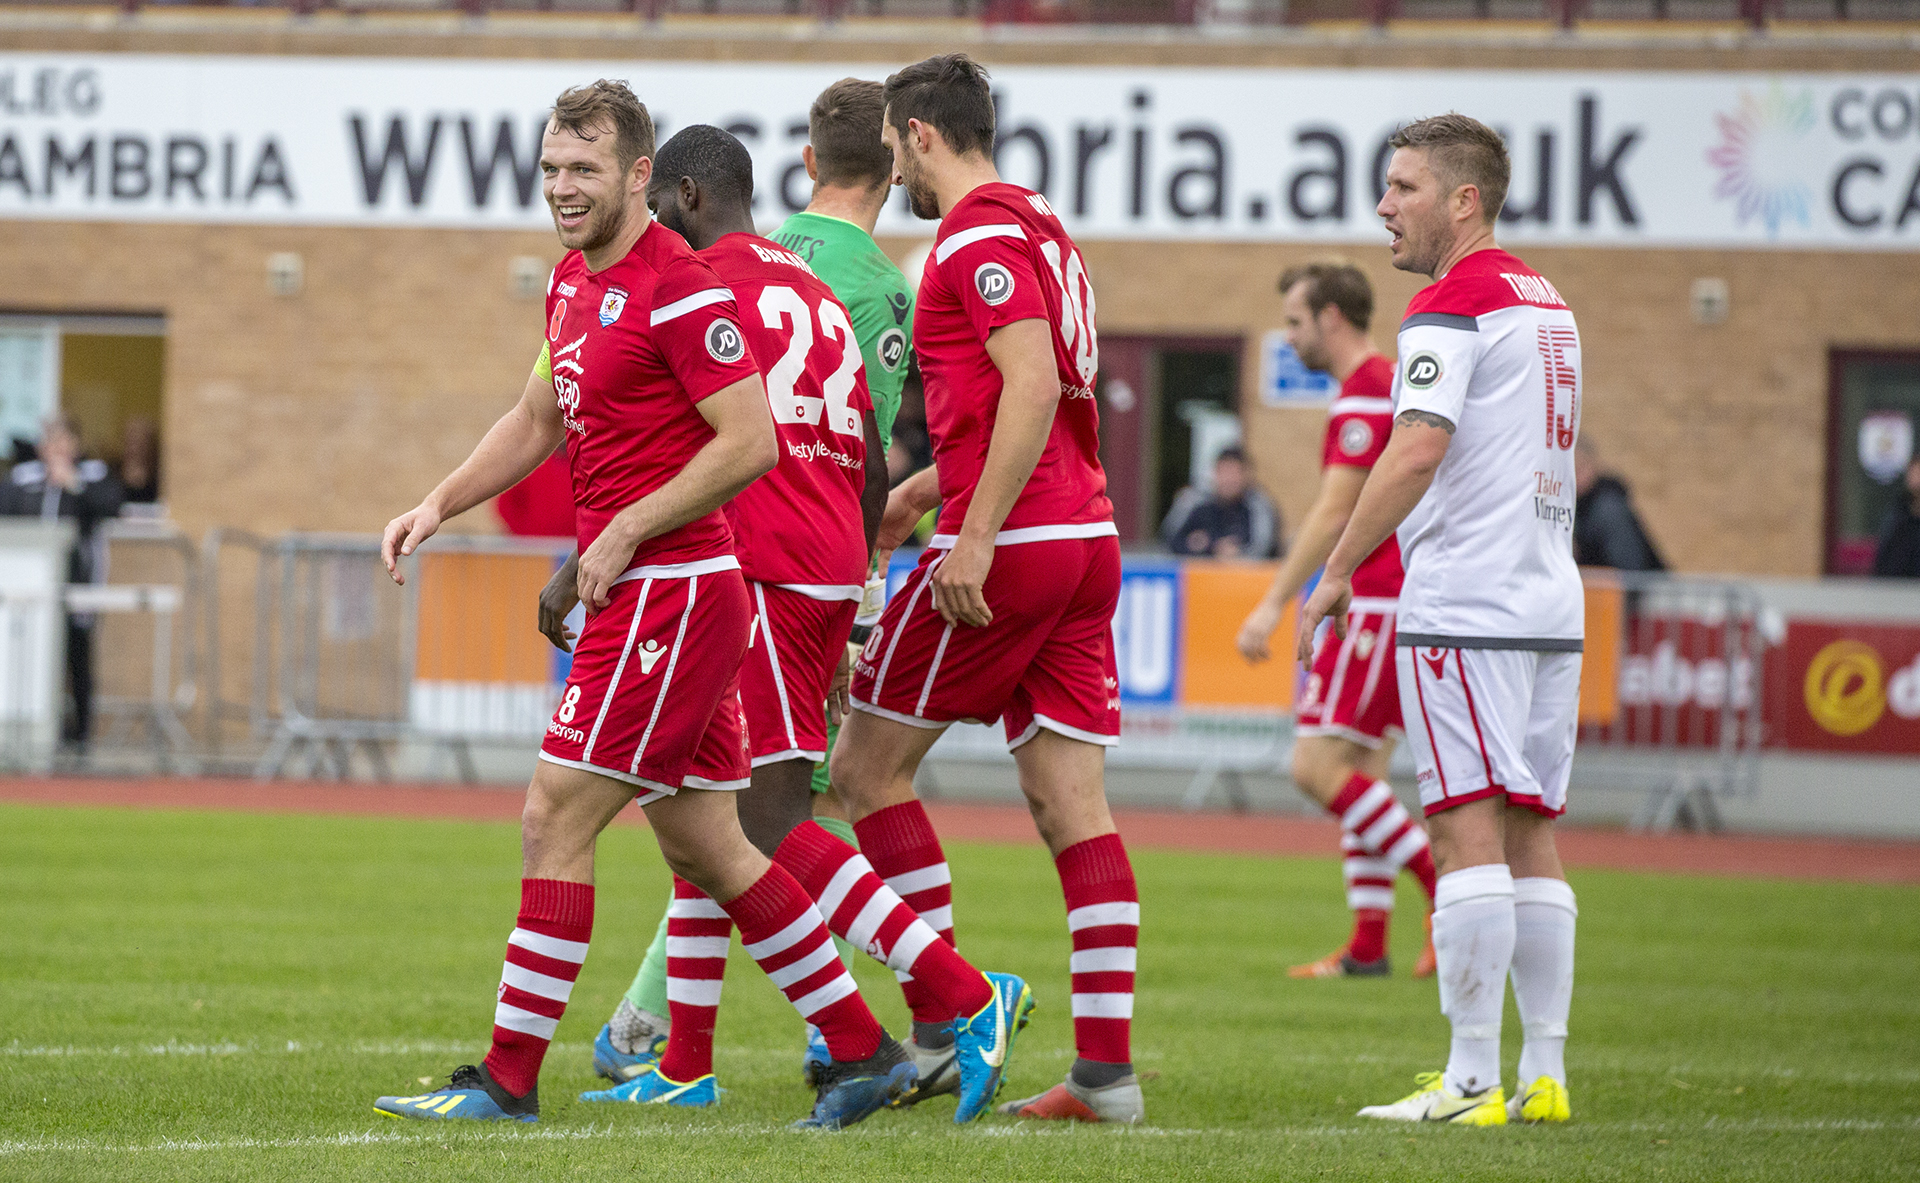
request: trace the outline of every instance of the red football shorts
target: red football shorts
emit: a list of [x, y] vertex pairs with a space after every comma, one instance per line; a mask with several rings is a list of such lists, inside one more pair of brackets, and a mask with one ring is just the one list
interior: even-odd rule
[[681, 787], [733, 790], [746, 786], [750, 774], [745, 729], [739, 699], [739, 673], [751, 622], [745, 582], [732, 556], [629, 571], [613, 588], [608, 606], [589, 616], [575, 647], [571, 673], [541, 749], [540, 759], [608, 776], [639, 787], [642, 805], [674, 793]]
[[1296, 736], [1337, 736], [1377, 750], [1389, 732], [1402, 732], [1395, 655], [1395, 600], [1358, 597], [1351, 604], [1347, 635], [1343, 640], [1327, 629], [1322, 638], [1297, 711]]
[[1010, 749], [1028, 740], [1041, 728], [1105, 747], [1118, 742], [1120, 707], [1112, 626], [1122, 580], [1118, 538], [1106, 536], [1037, 541], [998, 546], [983, 592], [994, 618], [986, 628], [947, 624], [934, 609], [930, 578], [947, 551], [929, 548], [877, 623], [854, 667], [852, 694], [856, 708], [911, 725], [932, 728], [958, 721], [1003, 722]]
[[826, 758], [827, 735], [826, 698], [833, 675], [843, 654], [860, 603], [851, 600], [823, 601], [775, 584], [748, 582], [753, 618], [745, 660], [741, 670], [740, 699], [747, 723], [753, 767], [798, 758], [820, 763]]

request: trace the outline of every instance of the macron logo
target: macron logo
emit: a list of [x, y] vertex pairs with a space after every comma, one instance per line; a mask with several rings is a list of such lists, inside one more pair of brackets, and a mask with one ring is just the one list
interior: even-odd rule
[[643, 676], [650, 675], [658, 660], [666, 651], [657, 640], [649, 639], [643, 645], [636, 647], [635, 653], [639, 660]]

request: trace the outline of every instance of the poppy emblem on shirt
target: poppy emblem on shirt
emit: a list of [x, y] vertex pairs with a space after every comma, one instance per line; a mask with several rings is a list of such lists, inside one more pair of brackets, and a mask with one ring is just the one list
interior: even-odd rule
[[1407, 386], [1417, 390], [1427, 390], [1437, 383], [1443, 372], [1441, 360], [1437, 355], [1429, 351], [1424, 351], [1416, 354], [1408, 360], [1404, 373]]
[[981, 298], [990, 306], [1000, 305], [1010, 298], [1015, 288], [1014, 278], [1006, 267], [993, 261], [981, 265], [974, 274], [974, 283]]
[[610, 287], [606, 293], [599, 310], [599, 320], [603, 327], [609, 327], [619, 319], [629, 295], [625, 289], [618, 287]]
[[729, 319], [721, 317], [711, 322], [705, 336], [706, 347], [710, 355], [719, 363], [730, 364], [742, 360], [746, 354], [746, 344], [741, 330]]
[[1339, 447], [1343, 454], [1350, 456], [1358, 456], [1364, 454], [1373, 445], [1374, 433], [1370, 425], [1363, 420], [1353, 419], [1342, 426], [1339, 435]]
[[549, 341], [557, 342], [562, 332], [567, 312], [567, 301], [563, 299], [556, 302], [550, 320], [548, 332]]
[[884, 368], [890, 372], [897, 370], [905, 359], [907, 348], [906, 335], [899, 328], [889, 328], [881, 335], [878, 345], [878, 356]]

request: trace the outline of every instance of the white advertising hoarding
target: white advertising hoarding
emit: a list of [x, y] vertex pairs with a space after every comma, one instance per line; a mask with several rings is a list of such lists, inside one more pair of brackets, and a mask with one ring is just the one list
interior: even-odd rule
[[[1514, 150], [1514, 178], [1502, 235], [1513, 243], [1913, 250], [1920, 245], [1920, 75], [1090, 68], [1064, 66], [996, 69], [1003, 175], [1045, 192], [1076, 235], [1088, 239], [1354, 241], [1380, 234], [1373, 211], [1389, 133], [1406, 120], [1455, 109], [1502, 129]], [[808, 184], [799, 158], [810, 100], [842, 75], [883, 76], [880, 65], [502, 61], [0, 53], [0, 218], [395, 226], [537, 228], [550, 224], [539, 191], [537, 144], [544, 110], [561, 87], [603, 76], [629, 79], [667, 133], [697, 121], [729, 126], [755, 153], [761, 218], [772, 223], [805, 203]], [[896, 200], [881, 232], [925, 232]]]

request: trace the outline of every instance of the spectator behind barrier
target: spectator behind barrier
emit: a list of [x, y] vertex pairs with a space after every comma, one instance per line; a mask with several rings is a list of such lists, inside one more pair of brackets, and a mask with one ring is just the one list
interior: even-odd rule
[[1214, 457], [1212, 493], [1208, 494], [1190, 487], [1180, 491], [1162, 524], [1162, 538], [1175, 554], [1199, 556], [1271, 558], [1279, 556], [1279, 514], [1273, 502], [1252, 478], [1249, 464], [1241, 448], [1228, 447]]
[[1879, 577], [1920, 578], [1920, 456], [1916, 456], [1907, 466], [1904, 479], [1907, 500], [1905, 506], [1897, 506], [1889, 512], [1879, 532], [1872, 574]]
[[119, 478], [124, 489], [126, 503], [149, 504], [160, 501], [158, 462], [158, 426], [152, 418], [137, 415], [128, 418], [124, 426]]
[[1583, 431], [1576, 444], [1575, 463], [1577, 492], [1573, 546], [1576, 561], [1582, 565], [1613, 568], [1628, 571], [1664, 571], [1668, 568], [1632, 506], [1630, 491], [1621, 479], [1605, 469], [1596, 447]]
[[[0, 486], [0, 512], [8, 516], [75, 519], [77, 527], [76, 541], [69, 557], [68, 581], [74, 584], [105, 581], [104, 539], [97, 538], [98, 524], [119, 514], [125, 490], [103, 461], [81, 457], [81, 435], [75, 420], [63, 413], [46, 422], [36, 459], [14, 465], [10, 479]], [[69, 709], [63, 722], [62, 739], [70, 748], [83, 751], [91, 731], [93, 687], [92, 614], [67, 614], [67, 636]]]

